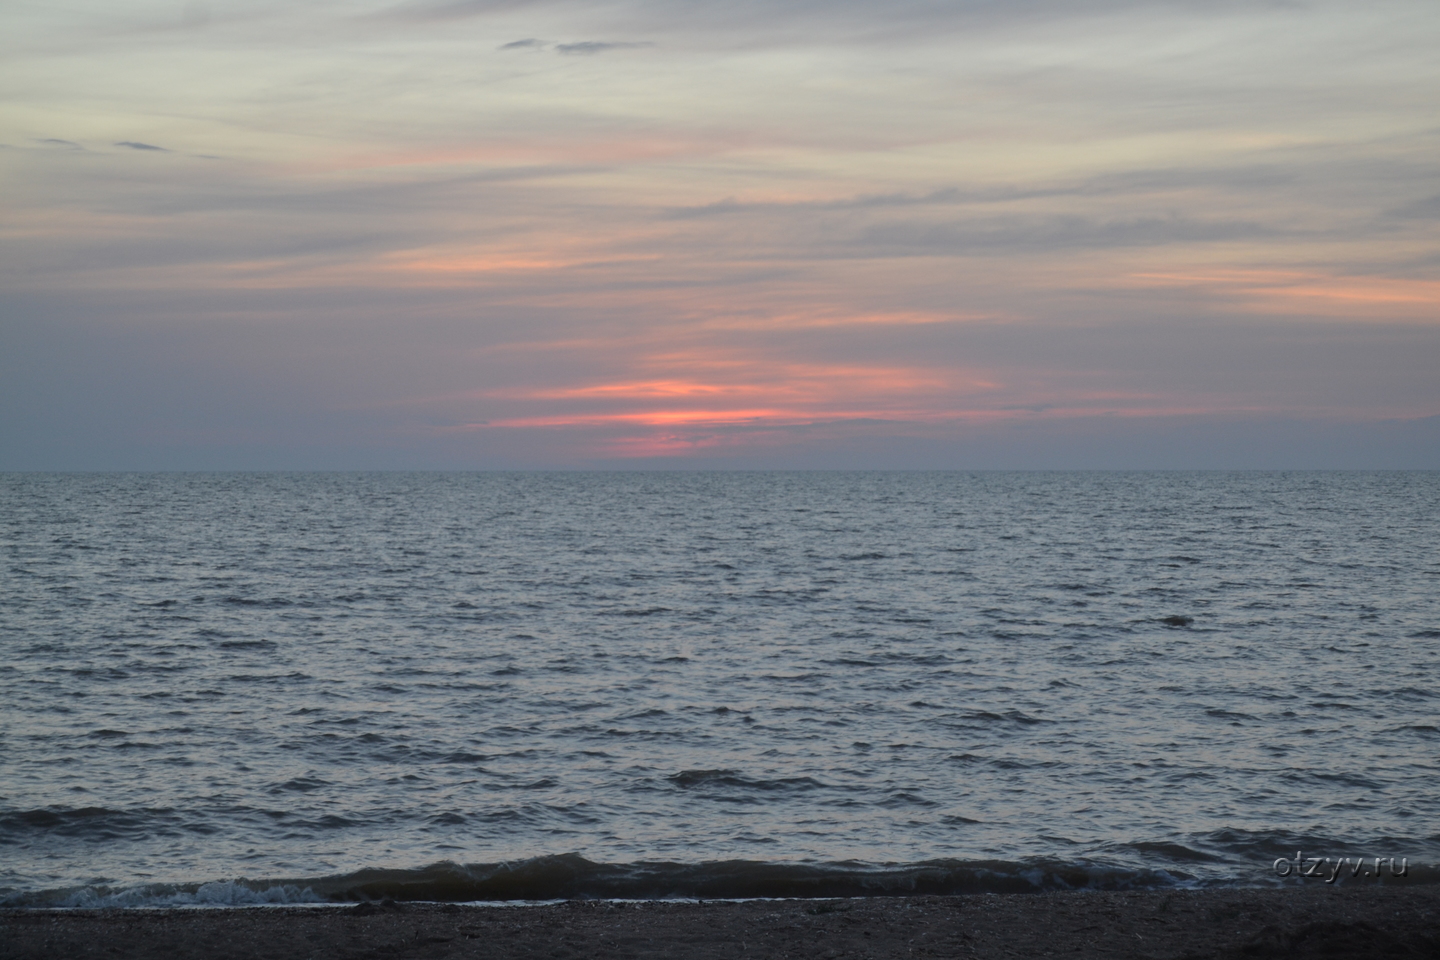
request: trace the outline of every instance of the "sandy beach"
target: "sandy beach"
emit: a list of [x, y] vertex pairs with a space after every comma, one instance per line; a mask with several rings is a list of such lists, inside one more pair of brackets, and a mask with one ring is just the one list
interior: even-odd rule
[[346, 907], [82, 911], [7, 910], [0, 914], [0, 958], [102, 957], [107, 958], [463, 958], [778, 958], [1025, 957], [1052, 956], [1181, 958], [1337, 956], [1352, 957], [1440, 957], [1440, 886], [1068, 893], [828, 900], [637, 902], [577, 901], [538, 906], [369, 903]]

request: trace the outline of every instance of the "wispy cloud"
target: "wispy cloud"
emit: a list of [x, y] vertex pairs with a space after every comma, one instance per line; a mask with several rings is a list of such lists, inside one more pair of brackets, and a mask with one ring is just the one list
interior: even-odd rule
[[560, 43], [533, 38], [526, 38], [502, 44], [497, 49], [501, 51], [516, 50], [537, 50], [552, 49], [558, 53], [566, 55], [590, 55], [625, 49], [638, 49], [656, 46], [652, 41], [585, 41], [566, 43]]
[[118, 147], [122, 147], [134, 150], [145, 151], [171, 152], [165, 148], [145, 143], [132, 141], [122, 141], [113, 144]]
[[1137, 273], [1131, 278], [1137, 287], [1163, 288], [1177, 287], [1200, 291], [1236, 302], [1246, 310], [1263, 313], [1354, 318], [1357, 312], [1377, 323], [1408, 319], [1430, 323], [1440, 316], [1440, 281], [1410, 277], [1341, 275], [1310, 270], [1278, 269], [1231, 269], [1172, 273]]
[[655, 43], [644, 41], [625, 41], [609, 42], [583, 41], [581, 42], [556, 44], [555, 48], [558, 53], [565, 54], [593, 55], [619, 49], [634, 49], [652, 47]]
[[681, 219], [776, 212], [795, 213], [910, 207], [1013, 204], [1032, 200], [1074, 197], [1144, 196], [1159, 193], [1208, 188], [1245, 193], [1272, 190], [1294, 182], [1296, 174], [1273, 165], [1251, 166], [1234, 168], [1180, 168], [1122, 171], [1067, 182], [994, 184], [942, 187], [927, 191], [866, 194], [822, 200], [741, 200], [731, 197], [704, 204], [672, 208], [662, 212], [666, 218]]
[[1397, 219], [1418, 219], [1422, 220], [1435, 219], [1440, 219], [1440, 195], [1426, 198], [1386, 211], [1387, 216]]
[[[1007, 3], [979, 0], [936, 3], [931, 0], [898, 0], [881, 8], [863, 0], [794, 0], [781, 4], [759, 0], [720, 4], [681, 0], [649, 0], [635, 5], [594, 0], [563, 6], [568, 19], [582, 16], [626, 30], [638, 28], [703, 36], [711, 42], [740, 43], [751, 49], [770, 46], [791, 46], [798, 42], [882, 44], [937, 38], [960, 31], [993, 33], [1045, 23], [1132, 16], [1225, 16], [1246, 5], [1240, 0], [1217, 0], [1204, 4], [1179, 0], [1013, 0]], [[375, 19], [422, 24], [502, 16], [523, 10], [539, 16], [561, 7], [557, 0], [413, 0], [383, 10]]]
[[1206, 220], [1183, 217], [1146, 217], [1106, 220], [1077, 216], [1014, 217], [942, 223], [910, 222], [885, 223], [867, 228], [858, 239], [858, 245], [879, 255], [985, 254], [1039, 252], [1078, 248], [1097, 249], [1222, 242], [1263, 237], [1281, 232], [1256, 221], [1215, 219]]

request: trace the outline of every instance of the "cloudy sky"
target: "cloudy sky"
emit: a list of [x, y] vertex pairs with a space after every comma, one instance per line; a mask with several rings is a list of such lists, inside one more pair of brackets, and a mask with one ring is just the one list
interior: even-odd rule
[[732, 0], [6, 0], [0, 21], [0, 469], [731, 467], [1183, 468], [1440, 467], [1440, 6], [1432, 0], [1349, 2], [1185, 0]]

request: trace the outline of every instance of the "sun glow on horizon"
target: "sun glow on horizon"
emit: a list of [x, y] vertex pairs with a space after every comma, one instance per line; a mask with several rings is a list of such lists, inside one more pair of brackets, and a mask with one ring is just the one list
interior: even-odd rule
[[[1188, 462], [1203, 455], [1171, 438], [1175, 424], [1204, 421], [1197, 443], [1322, 463], [1341, 447], [1365, 463], [1377, 435], [1350, 426], [1405, 421], [1393, 436], [1427, 437], [1440, 397], [1440, 184], [1433, 90], [1440, 84], [1440, 18], [1421, 0], [1262, 6], [1087, 3], [694, 7], [681, 0], [492, 5], [418, 0], [254, 7], [208, 0], [206, 17], [83, 1], [0, 12], [0, 44], [15, 94], [1, 103], [0, 171], [14, 187], [0, 195], [4, 441], [24, 465], [124, 456], [180, 463], [206, 449], [273, 462], [560, 465], [644, 456], [733, 455], [739, 463], [863, 463], [901, 449], [921, 463], [969, 463], [967, 449], [1026, 462]], [[1398, 463], [1426, 443], [1391, 439]]]

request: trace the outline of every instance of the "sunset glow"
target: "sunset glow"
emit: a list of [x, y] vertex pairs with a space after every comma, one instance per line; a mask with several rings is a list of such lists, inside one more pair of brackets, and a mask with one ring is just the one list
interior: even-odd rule
[[14, 466], [285, 464], [296, 466], [927, 466], [1403, 464], [1440, 455], [1440, 179], [1434, 111], [1440, 16], [1419, 2], [1202, 8], [1177, 4], [904, 5], [895, 11], [844, 3], [826, 11], [783, 5], [723, 13], [668, 0], [636, 7], [595, 0], [533, 0], [507, 5], [350, 0], [315, 8], [247, 1], [110, 6], [12, 7], [0, 40], [15, 95], [0, 107], [5, 303], [3, 452]]

